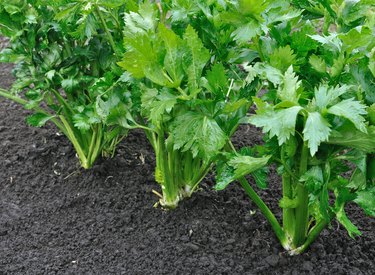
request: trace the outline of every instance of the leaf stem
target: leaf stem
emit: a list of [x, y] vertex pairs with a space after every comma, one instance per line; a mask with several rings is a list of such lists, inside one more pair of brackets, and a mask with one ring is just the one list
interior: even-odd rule
[[[308, 192], [306, 188], [302, 182], [298, 182], [296, 186], [296, 191], [297, 207], [295, 210], [295, 222], [293, 238], [293, 247], [298, 247], [304, 243], [307, 234], [308, 228], [308, 219], [309, 215], [308, 210]], [[300, 177], [304, 175], [307, 171], [309, 150], [306, 142], [304, 142], [301, 149], [301, 154], [299, 175]]]
[[181, 87], [177, 87], [177, 89], [184, 97], [188, 97], [188, 96], [185, 92]]
[[194, 184], [192, 188], [191, 189], [190, 193], [192, 194], [197, 188], [201, 182], [205, 177], [207, 174], [211, 169], [213, 165], [201, 164], [203, 165], [200, 170], [197, 174], [197, 175], [192, 181]]
[[113, 50], [115, 55], [117, 55], [117, 49], [112, 36], [103, 16], [101, 11], [100, 10], [99, 6], [96, 6], [96, 11], [99, 17], [101, 22], [110, 44]]
[[96, 128], [97, 129], [94, 129], [96, 137], [95, 144], [92, 150], [90, 158], [88, 158], [89, 164], [91, 166], [92, 166], [98, 157], [101, 151], [103, 146], [103, 141], [102, 143], [103, 137], [103, 127], [105, 127], [101, 124], [98, 124]]
[[283, 166], [285, 170], [289, 175], [289, 176], [295, 180], [299, 180], [299, 179], [287, 164], [285, 161], [275, 157], [273, 157], [273, 161], [274, 160], [278, 162], [283, 165]]
[[[284, 208], [282, 209], [283, 213], [283, 227], [286, 235], [289, 240], [292, 238], [294, 229], [295, 217], [295, 209], [293, 208]], [[290, 174], [288, 171], [284, 171], [282, 175], [282, 188], [283, 198], [289, 199], [289, 200], [293, 199], [293, 194], [292, 179]], [[284, 168], [286, 168], [285, 157], [285, 149], [284, 145], [281, 149], [281, 159], [284, 166]]]
[[72, 142], [73, 146], [75, 149], [80, 160], [82, 167], [86, 169], [90, 168], [87, 158], [78, 141], [74, 134], [74, 133], [70, 125], [64, 116], [59, 116], [60, 119], [64, 125], [66, 129], [68, 139]]
[[265, 61], [265, 58], [262, 51], [259, 41], [259, 35], [257, 35], [254, 41], [255, 45], [256, 48], [259, 54], [259, 56], [262, 62]]
[[162, 177], [162, 181], [160, 182], [162, 190], [163, 195], [163, 199], [160, 201], [162, 205], [168, 208], [175, 208], [179, 201], [178, 187], [174, 183], [172, 175], [169, 168], [168, 153], [167, 149], [165, 145], [164, 131], [160, 131], [157, 135], [157, 144], [155, 152], [156, 156], [157, 165], [156, 169], [156, 173], [161, 173]]
[[[37, 106], [32, 109], [35, 111], [52, 117], [51, 120], [58, 128], [61, 131], [66, 135], [67, 135], [67, 132], [64, 126], [50, 113], [44, 110], [43, 108]], [[0, 89], [0, 96], [2, 96], [6, 98], [24, 106], [28, 104], [28, 101], [25, 100], [17, 96], [10, 94], [8, 91], [1, 88]]]
[[305, 241], [302, 245], [297, 248], [290, 251], [291, 256], [292, 255], [296, 255], [300, 254], [306, 250], [314, 240], [318, 237], [320, 233], [328, 224], [328, 222], [324, 220], [322, 220], [319, 222], [312, 228]]
[[243, 188], [252, 201], [256, 204], [268, 221], [280, 242], [283, 247], [288, 250], [289, 248], [288, 240], [283, 229], [280, 225], [278, 221], [272, 212], [254, 190], [245, 178], [246, 177], [242, 177], [238, 180]]

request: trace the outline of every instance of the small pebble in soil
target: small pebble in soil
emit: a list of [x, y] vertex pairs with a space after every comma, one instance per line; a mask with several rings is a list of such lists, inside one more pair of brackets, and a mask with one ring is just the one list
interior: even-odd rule
[[304, 262], [302, 266], [302, 269], [306, 271], [312, 271], [314, 269], [314, 265], [309, 261], [305, 262]]
[[279, 256], [275, 255], [271, 255], [265, 258], [266, 264], [267, 262], [270, 266], [274, 266], [273, 267], [277, 265], [279, 261]]
[[196, 245], [192, 243], [187, 243], [183, 245], [185, 246], [185, 247], [194, 251], [198, 251], [199, 250], [199, 246]]

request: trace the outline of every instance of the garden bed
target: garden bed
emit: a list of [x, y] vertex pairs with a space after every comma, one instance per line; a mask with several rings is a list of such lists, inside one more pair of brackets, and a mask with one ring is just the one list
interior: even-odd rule
[[[176, 210], [166, 211], [152, 206], [159, 199], [151, 192], [158, 189], [153, 177], [154, 157], [145, 137], [140, 131], [131, 132], [127, 139], [119, 145], [115, 159], [101, 160], [90, 170], [84, 171], [79, 168], [79, 163], [69, 142], [51, 125], [39, 129], [26, 126], [24, 121], [25, 113], [20, 106], [1, 98], [0, 103], [0, 220], [0, 274], [148, 274], [345, 274], [370, 274], [375, 268], [375, 220], [365, 216], [359, 208], [349, 205], [348, 214], [363, 233], [362, 238], [350, 239], [346, 231], [334, 221], [330, 230], [326, 229], [304, 255], [291, 257], [284, 252], [266, 220], [240, 188], [234, 185], [219, 193], [212, 189], [214, 179], [212, 175], [205, 180], [200, 191], [190, 199], [182, 202]], [[273, 171], [270, 176], [270, 189], [260, 192], [272, 209], [276, 209], [280, 192], [279, 179]], [[260, 134], [252, 128], [242, 127], [234, 138], [235, 144], [250, 145], [259, 142]], [[8, 87], [12, 81], [10, 74], [11, 66], [0, 64], [0, 87]]]

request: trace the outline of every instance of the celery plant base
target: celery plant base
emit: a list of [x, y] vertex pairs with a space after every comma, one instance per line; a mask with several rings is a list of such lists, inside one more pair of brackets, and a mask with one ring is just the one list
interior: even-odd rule
[[[300, 193], [298, 205], [292, 210], [299, 215], [298, 220], [296, 218], [292, 219], [288, 216], [288, 219], [285, 219], [285, 208], [282, 214], [284, 214], [283, 219], [284, 224], [282, 226], [268, 207], [258, 195], [245, 178], [240, 178], [240, 183], [249, 197], [257, 206], [270, 224], [280, 243], [285, 250], [291, 255], [297, 255], [303, 253], [319, 235], [322, 230], [327, 226], [328, 222], [323, 220], [318, 222], [307, 232], [308, 228], [307, 216], [308, 214], [308, 202], [305, 189], [302, 185], [297, 186]], [[287, 212], [287, 215], [291, 214]]]
[[177, 207], [179, 202], [185, 198], [189, 198], [195, 192], [199, 185], [211, 168], [211, 164], [197, 157], [194, 158], [191, 152], [183, 152], [179, 150], [175, 150], [173, 144], [166, 145], [166, 142], [162, 133], [156, 135], [146, 131], [146, 134], [154, 149], [156, 157], [155, 180], [161, 187], [162, 194], [159, 202], [162, 207], [170, 209], [173, 209]]
[[[172, 209], [170, 210], [177, 208], [179, 203], [184, 200], [190, 198], [197, 189], [189, 185], [185, 185], [184, 187], [177, 190], [177, 193], [172, 196], [165, 191], [161, 193], [163, 193], [163, 194], [159, 200], [159, 205], [166, 209]], [[162, 190], [165, 190], [164, 186], [162, 186]], [[198, 187], [199, 185], [199, 181], [196, 185]], [[158, 196], [160, 196], [159, 193]]]

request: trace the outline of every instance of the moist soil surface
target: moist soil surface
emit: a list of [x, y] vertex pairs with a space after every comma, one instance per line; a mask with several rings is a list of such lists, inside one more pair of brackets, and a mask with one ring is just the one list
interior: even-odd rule
[[[85, 171], [79, 168], [79, 164], [71, 145], [64, 136], [59, 135], [55, 127], [50, 124], [42, 128], [33, 128], [26, 125], [25, 118], [29, 113], [16, 104], [0, 98], [0, 274], [318, 274], [375, 274], [375, 220], [365, 216], [363, 212], [352, 204], [347, 207], [348, 215], [364, 234], [353, 241], [337, 222], [333, 221], [330, 228], [323, 231], [319, 237], [302, 256], [289, 256], [284, 252], [266, 220], [237, 184], [233, 184], [225, 190], [218, 192], [213, 190], [214, 176], [210, 175], [204, 180], [199, 191], [172, 211], [152, 207], [158, 199], [151, 190], [160, 190], [154, 179], [154, 155], [142, 131], [133, 131], [119, 146], [114, 159], [101, 160], [90, 170]], [[269, 190], [257, 190], [275, 212], [280, 194], [280, 178], [271, 170]], [[236, 146], [252, 145], [261, 142], [261, 135], [255, 128], [241, 127], [233, 139]], [[11, 65], [0, 64], [0, 87], [7, 88], [12, 82]]]

